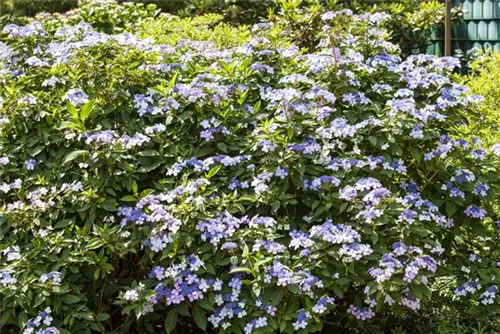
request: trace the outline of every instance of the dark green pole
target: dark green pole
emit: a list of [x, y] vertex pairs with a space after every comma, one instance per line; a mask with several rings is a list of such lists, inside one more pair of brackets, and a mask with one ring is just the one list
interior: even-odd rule
[[445, 56], [450, 56], [451, 54], [451, 16], [452, 0], [445, 0], [445, 52]]

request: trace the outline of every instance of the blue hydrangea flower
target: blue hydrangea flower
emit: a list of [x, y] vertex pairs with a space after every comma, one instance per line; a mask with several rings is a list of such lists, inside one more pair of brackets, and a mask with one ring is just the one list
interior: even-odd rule
[[62, 98], [63, 101], [68, 100], [71, 104], [75, 106], [79, 106], [85, 104], [89, 101], [88, 95], [86, 94], [82, 91], [78, 89], [70, 89]]

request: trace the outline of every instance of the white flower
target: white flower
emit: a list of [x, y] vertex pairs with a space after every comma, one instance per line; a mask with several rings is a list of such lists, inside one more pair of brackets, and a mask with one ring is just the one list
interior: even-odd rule
[[129, 300], [137, 300], [139, 296], [138, 291], [134, 289], [126, 291], [124, 295], [124, 299]]

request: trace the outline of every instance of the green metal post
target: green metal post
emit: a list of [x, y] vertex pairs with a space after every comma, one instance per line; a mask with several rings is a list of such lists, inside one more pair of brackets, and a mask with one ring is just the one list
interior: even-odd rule
[[446, 8], [445, 17], [445, 56], [451, 56], [451, 39], [452, 31], [451, 33], [452, 28], [451, 23], [451, 16], [452, 0], [445, 0], [445, 10]]

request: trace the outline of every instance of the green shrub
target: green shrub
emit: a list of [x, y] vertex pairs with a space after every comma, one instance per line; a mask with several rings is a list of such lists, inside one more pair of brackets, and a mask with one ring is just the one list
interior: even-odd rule
[[47, 12], [51, 13], [58, 12], [64, 12], [74, 8], [77, 6], [77, 1], [73, 0], [46, 0], [42, 1], [38, 0], [0, 0], [0, 15], [6, 15], [23, 16], [32, 17], [41, 12]]
[[[45, 13], [37, 15], [34, 19], [43, 23], [45, 29], [52, 32], [66, 25], [75, 25], [81, 22], [89, 23], [96, 31], [110, 33], [129, 32], [140, 38], [151, 38], [158, 43], [174, 45], [180, 40], [185, 39], [214, 42], [218, 47], [229, 47], [243, 44], [251, 39], [249, 27], [242, 25], [235, 27], [222, 22], [223, 16], [219, 14], [211, 14], [182, 18], [164, 13], [160, 13], [155, 4], [145, 5], [141, 3], [128, 2], [121, 5], [111, 1], [92, 2], [93, 1], [80, 1], [79, 7], [69, 12], [62, 14], [55, 13], [50, 15]], [[12, 23], [24, 23], [32, 19]]]
[[[383, 12], [390, 14], [390, 18], [387, 22], [386, 28], [391, 34], [391, 42], [398, 44], [401, 48], [403, 56], [418, 53], [425, 53], [433, 38], [433, 32], [439, 34], [444, 23], [445, 15], [445, 9], [443, 1], [431, 0], [404, 0], [400, 1], [381, 1], [377, 2], [351, 1], [334, 1], [330, 4], [337, 4], [352, 9], [355, 13], [368, 12], [374, 13]], [[461, 17], [464, 10], [460, 7], [455, 6], [452, 10], [452, 21], [458, 21]]]
[[[33, 17], [40, 13], [64, 13], [70, 10], [82, 7], [83, 2], [88, 9], [88, 4], [92, 3], [102, 10], [98, 13], [100, 22], [107, 21], [117, 21], [118, 27], [124, 23], [106, 12], [116, 12], [116, 6], [123, 6], [137, 10], [141, 13], [142, 9], [154, 6], [163, 12], [178, 15], [183, 17], [202, 16], [206, 14], [217, 14], [222, 15], [224, 22], [235, 24], [252, 24], [257, 22], [265, 17], [267, 13], [267, 8], [276, 6], [275, 0], [169, 0], [135, 0], [127, 1], [105, 0], [4, 0], [0, 2], [0, 15], [5, 15], [21, 17]], [[137, 17], [136, 13], [132, 12], [124, 13], [132, 18]], [[95, 14], [88, 12], [84, 14], [95, 17]], [[111, 25], [107, 28], [112, 29]]]
[[251, 24], [259, 22], [266, 17], [268, 8], [272, 8], [276, 7], [276, 0], [189, 0], [185, 2], [186, 6], [175, 13], [184, 17], [209, 14], [210, 13], [222, 14], [224, 22], [238, 25], [241, 24]]
[[[403, 58], [416, 53], [424, 53], [432, 41], [433, 31], [438, 32], [444, 22], [444, 4], [435, 0], [426, 1], [414, 0], [405, 0], [396, 2], [386, 1], [372, 1], [368, 2], [358, 1], [331, 1], [309, 0], [278, 0], [279, 8], [278, 12], [272, 11], [269, 17], [270, 21], [275, 22], [281, 26], [282, 36], [288, 37], [296, 43], [309, 49], [314, 49], [319, 40], [324, 23], [321, 19], [321, 15], [328, 10], [335, 10], [348, 9], [358, 14], [367, 13], [386, 13], [391, 14], [385, 22], [385, 27], [390, 34], [387, 39], [400, 46]], [[453, 19], [458, 20], [462, 14], [461, 7], [454, 7], [453, 12]]]
[[[140, 1], [118, 3], [112, 0], [93, 1], [89, 0], [80, 0], [77, 8], [62, 14], [54, 13], [51, 22], [57, 27], [67, 24], [76, 24], [82, 21], [90, 23], [95, 29], [108, 33], [118, 33], [124, 31], [137, 32], [137, 28], [141, 31], [141, 35], [154, 35], [160, 42], [171, 43], [183, 37], [163, 35], [160, 29], [187, 34], [185, 38], [215, 41], [219, 44], [236, 45], [247, 39], [246, 27], [232, 28], [230, 24], [238, 25], [258, 23], [266, 18], [271, 22], [275, 23], [274, 36], [281, 41], [287, 40], [313, 51], [319, 41], [323, 25], [321, 14], [329, 10], [350, 9], [359, 14], [364, 12], [379, 13], [385, 12], [391, 13], [390, 20], [386, 20], [386, 28], [391, 33], [390, 41], [399, 45], [404, 57], [410, 54], [424, 52], [430, 44], [433, 31], [439, 31], [444, 19], [444, 5], [436, 0], [423, 1], [417, 0], [404, 0], [396, 3], [384, 1], [376, 2], [347, 1], [293, 0], [192, 0], [184, 2]], [[3, 22], [19, 23], [19, 15], [1, 17]], [[52, 2], [49, 12], [63, 12], [68, 9], [64, 6], [57, 10], [56, 2]], [[178, 25], [179, 21], [166, 13], [173, 13], [187, 20]], [[462, 12], [459, 7], [454, 7], [454, 19], [459, 18]], [[47, 13], [37, 15], [37, 19], [47, 20]], [[209, 37], [211, 30], [206, 30], [212, 25], [216, 25], [213, 29], [214, 38]], [[153, 19], [163, 10], [162, 21]], [[32, 14], [40, 12], [35, 5]], [[143, 21], [149, 22], [142, 26]], [[12, 13], [11, 9], [5, 13]]]
[[[454, 137], [454, 128], [477, 99], [449, 78], [457, 60], [416, 54], [403, 61], [394, 54], [398, 48], [385, 40], [384, 15], [324, 12], [321, 19], [329, 25], [313, 53], [303, 53], [297, 46], [277, 47], [261, 36], [235, 48], [219, 48], [207, 41], [179, 40], [175, 46], [138, 39], [128, 32], [108, 36], [84, 23], [55, 30], [54, 20], [22, 26], [7, 25], [0, 36], [0, 298], [0, 324], [6, 332], [43, 333], [195, 333], [197, 329], [225, 333], [326, 332], [342, 331], [372, 333], [401, 329], [411, 332], [431, 314], [494, 321], [499, 311], [499, 217], [492, 207], [500, 200], [499, 145], [486, 146]], [[256, 26], [262, 36], [275, 34], [275, 28]]]
[[175, 45], [182, 39], [205, 41], [210, 41], [219, 47], [230, 47], [242, 45], [251, 39], [251, 35], [248, 27], [244, 26], [234, 27], [222, 22], [222, 16], [217, 14], [210, 14], [188, 18], [181, 18], [174, 16], [162, 14], [158, 19], [148, 20], [137, 26], [134, 30], [134, 35], [144, 38], [149, 37], [153, 38], [155, 42], [164, 44]]
[[479, 94], [485, 97], [485, 101], [468, 114], [468, 123], [466, 127], [461, 129], [469, 136], [476, 136], [480, 138], [487, 144], [491, 144], [500, 141], [500, 52], [495, 52], [491, 54], [480, 56], [469, 64], [469, 74], [466, 76], [462, 76], [460, 80], [470, 88], [473, 94]]
[[70, 11], [62, 13], [41, 13], [36, 16], [35, 20], [43, 22], [46, 29], [53, 30], [66, 25], [75, 25], [81, 22], [88, 23], [98, 31], [108, 33], [119, 33], [125, 31], [132, 31], [145, 20], [155, 18], [160, 12], [154, 4], [146, 5], [139, 3], [127, 2], [119, 4], [112, 0], [101, 0], [97, 1], [89, 0], [79, 0], [78, 7]]

